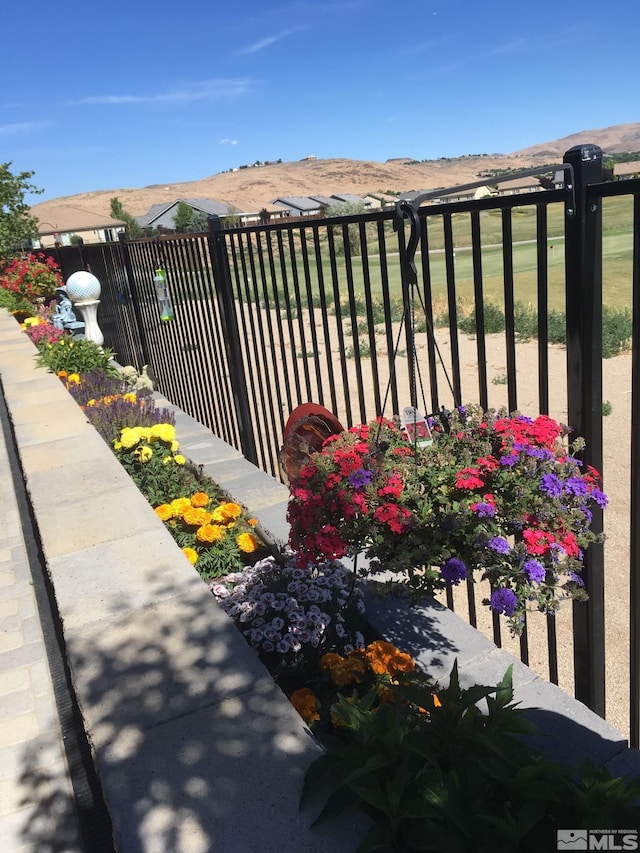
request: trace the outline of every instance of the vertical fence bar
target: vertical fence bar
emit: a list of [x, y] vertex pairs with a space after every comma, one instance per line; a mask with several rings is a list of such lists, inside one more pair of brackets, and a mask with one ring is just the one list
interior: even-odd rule
[[257, 454], [248, 402], [248, 390], [245, 376], [230, 276], [227, 255], [222, 226], [219, 217], [212, 216], [209, 220], [209, 232], [210, 250], [215, 288], [219, 302], [224, 335], [227, 351], [227, 361], [232, 379], [233, 396], [242, 451], [245, 457], [253, 464], [257, 464]]
[[139, 368], [144, 364], [149, 364], [150, 360], [149, 349], [145, 331], [144, 322], [141, 313], [137, 286], [125, 233], [122, 231], [119, 235], [120, 246], [127, 279], [129, 292], [141, 347], [142, 364], [135, 365]]
[[[603, 452], [602, 429], [602, 200], [596, 196], [589, 198], [588, 186], [599, 182], [602, 177], [602, 151], [598, 146], [587, 145], [573, 147], [565, 153], [564, 161], [573, 167], [575, 187], [569, 185], [565, 213], [567, 356], [567, 390], [569, 423], [576, 434], [587, 441], [582, 460], [602, 472]], [[587, 603], [573, 603], [575, 696], [602, 717], [605, 712], [604, 582], [603, 545], [593, 544], [585, 554], [584, 579], [589, 596]], [[593, 512], [592, 530], [597, 533], [602, 532], [602, 511], [596, 506]], [[573, 190], [575, 201], [570, 197]]]
[[633, 210], [633, 274], [632, 281], [633, 303], [632, 359], [631, 440], [631, 471], [630, 516], [632, 520], [630, 535], [630, 746], [636, 749], [640, 747], [640, 552], [640, 528], [632, 522], [639, 517], [640, 509], [640, 256], [640, 195], [635, 195]]
[[511, 209], [502, 209], [503, 267], [504, 287], [505, 325], [507, 375], [508, 383], [508, 408], [511, 413], [517, 409], [517, 375], [515, 335], [515, 323], [514, 314], [515, 310], [514, 291], [512, 215]]
[[489, 407], [488, 398], [487, 371], [486, 339], [485, 332], [483, 282], [481, 239], [480, 212], [474, 209], [471, 214], [472, 255], [474, 290], [474, 302], [478, 369], [479, 401], [483, 411], [487, 411]]

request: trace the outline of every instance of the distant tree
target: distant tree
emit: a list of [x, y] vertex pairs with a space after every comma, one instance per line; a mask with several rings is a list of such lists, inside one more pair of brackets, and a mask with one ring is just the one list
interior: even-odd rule
[[[327, 207], [325, 211], [325, 218], [330, 218], [356, 215], [366, 211], [364, 203], [358, 202], [344, 202]], [[348, 225], [347, 231], [350, 253], [352, 256], [361, 254], [360, 234], [358, 225]], [[339, 242], [336, 247], [337, 251], [344, 251], [344, 247]], [[342, 234], [342, 228], [338, 231]]]
[[14, 249], [18, 249], [30, 244], [30, 240], [38, 236], [37, 219], [29, 211], [29, 206], [25, 203], [24, 198], [27, 193], [42, 193], [43, 191], [30, 183], [30, 179], [34, 174], [33, 170], [14, 174], [10, 170], [11, 162], [0, 163], [0, 255], [7, 255]]
[[125, 232], [128, 238], [136, 238], [142, 236], [143, 230], [133, 215], [125, 211], [121, 203], [117, 197], [110, 198], [110, 214], [111, 218], [125, 222]]
[[192, 225], [195, 213], [194, 209], [191, 206], [184, 202], [180, 201], [173, 219], [175, 230], [180, 233], [184, 233], [192, 230]]
[[222, 226], [225, 228], [234, 228], [240, 226], [240, 210], [232, 206], [228, 206], [228, 214], [222, 217]]
[[191, 222], [191, 226], [189, 230], [195, 233], [200, 233], [208, 231], [209, 225], [209, 215], [203, 211], [195, 211]]

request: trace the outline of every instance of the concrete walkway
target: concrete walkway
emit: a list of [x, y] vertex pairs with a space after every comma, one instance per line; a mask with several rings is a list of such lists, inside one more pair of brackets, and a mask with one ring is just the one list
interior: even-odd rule
[[[0, 849], [5, 853], [42, 853], [49, 851], [81, 851], [75, 814], [74, 801], [48, 660], [22, 526], [23, 517], [14, 488], [13, 474], [3, 428], [0, 432]], [[49, 839], [47, 846], [42, 846], [43, 839]]]

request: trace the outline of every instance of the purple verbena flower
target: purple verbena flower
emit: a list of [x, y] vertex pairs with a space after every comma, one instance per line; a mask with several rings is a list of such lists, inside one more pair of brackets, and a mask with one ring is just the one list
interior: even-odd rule
[[562, 481], [554, 474], [544, 474], [540, 484], [540, 489], [551, 497], [558, 497], [562, 494], [563, 486]]
[[572, 476], [565, 481], [564, 488], [567, 493], [577, 496], [587, 495], [587, 485], [581, 477]]
[[363, 468], [361, 468], [349, 473], [348, 480], [351, 486], [355, 489], [361, 488], [367, 485], [371, 482], [373, 476], [372, 472]]
[[606, 495], [601, 491], [597, 489], [592, 489], [590, 493], [590, 497], [594, 500], [596, 504], [602, 508], [606, 507], [608, 503], [608, 499]]
[[536, 458], [542, 461], [551, 461], [554, 457], [553, 453], [547, 449], [534, 446], [528, 445], [526, 449], [526, 452], [528, 456]]
[[508, 542], [504, 537], [496, 536], [488, 541], [488, 546], [497, 553], [502, 554], [508, 554], [510, 551], [510, 546]]
[[545, 579], [546, 572], [544, 566], [538, 561], [534, 559], [527, 559], [523, 565], [522, 572], [531, 583], [542, 583]]
[[574, 572], [569, 572], [569, 580], [574, 582], [577, 586], [582, 587], [586, 586], [583, 580], [579, 575]]
[[506, 467], [510, 467], [514, 466], [517, 462], [518, 458], [517, 454], [510, 455], [504, 455], [500, 457], [500, 464]]
[[507, 616], [512, 616], [515, 612], [517, 608], [517, 598], [515, 594], [511, 589], [504, 588], [500, 588], [493, 591], [490, 598], [490, 607], [494, 612], [501, 613]]
[[496, 508], [494, 504], [485, 502], [478, 502], [471, 505], [471, 509], [477, 514], [479, 518], [494, 517], [496, 512]]
[[465, 580], [468, 574], [468, 570], [464, 562], [457, 558], [452, 557], [446, 560], [444, 564], [440, 569], [441, 575], [443, 579], [457, 585], [461, 580]]

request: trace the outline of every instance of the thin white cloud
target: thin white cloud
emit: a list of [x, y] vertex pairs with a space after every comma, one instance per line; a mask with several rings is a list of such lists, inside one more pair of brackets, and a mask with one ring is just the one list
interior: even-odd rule
[[95, 95], [84, 97], [72, 103], [76, 105], [110, 105], [188, 103], [206, 100], [216, 100], [239, 97], [249, 90], [250, 86], [248, 81], [240, 79], [221, 79], [195, 83], [186, 88], [152, 94]]
[[289, 36], [307, 28], [303, 26], [296, 26], [288, 28], [270, 36], [268, 36], [240, 50], [240, 54], [244, 55], [256, 53]]
[[2, 125], [0, 125], [0, 136], [8, 136], [16, 134], [31, 133], [35, 131], [39, 131], [48, 126], [51, 122], [43, 121], [38, 122], [20, 122]]
[[489, 51], [490, 55], [503, 55], [510, 56], [521, 53], [527, 48], [527, 41], [523, 38], [518, 38], [498, 46]]
[[238, 140], [225, 138], [225, 139], [220, 140], [219, 144], [222, 145], [228, 144], [233, 146], [237, 145], [237, 141]]

